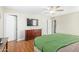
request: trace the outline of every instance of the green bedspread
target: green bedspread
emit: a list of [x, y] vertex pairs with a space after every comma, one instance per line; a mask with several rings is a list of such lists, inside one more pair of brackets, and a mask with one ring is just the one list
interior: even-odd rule
[[79, 36], [74, 35], [64, 34], [56, 33], [58, 34], [46, 35], [35, 38], [35, 42], [34, 43], [36, 47], [40, 50], [44, 52], [52, 52], [50, 51], [55, 52], [62, 48], [66, 46], [74, 43], [79, 42]]

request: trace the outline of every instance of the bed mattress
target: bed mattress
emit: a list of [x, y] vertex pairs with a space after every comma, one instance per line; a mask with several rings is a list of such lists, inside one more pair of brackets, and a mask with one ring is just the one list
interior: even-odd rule
[[58, 52], [56, 51], [65, 52], [70, 52], [68, 51], [75, 52], [73, 51], [78, 52], [79, 50], [79, 36], [72, 35], [66, 34], [61, 34], [57, 33], [57, 34], [45, 36], [39, 37], [35, 39], [35, 44], [34, 42], [35, 46], [35, 50], [41, 51], [44, 52]]

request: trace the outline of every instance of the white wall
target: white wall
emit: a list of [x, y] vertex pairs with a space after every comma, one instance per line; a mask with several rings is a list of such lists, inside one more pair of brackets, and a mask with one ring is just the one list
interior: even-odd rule
[[[6, 18], [7, 15], [16, 15], [17, 17], [17, 27], [18, 31], [17, 32], [18, 36], [17, 34], [18, 40], [24, 40], [25, 36], [24, 38], [25, 34], [24, 36], [25, 32], [23, 31], [25, 31], [25, 27], [26, 19], [24, 15], [20, 13], [16, 12], [11, 11], [13, 12], [8, 12], [6, 11], [4, 15], [5, 19], [4, 17], [4, 21], [8, 20]], [[6, 33], [6, 29], [3, 30], [5, 30], [4, 34], [5, 32], [5, 37], [6, 35], [5, 31]], [[6, 26], [6, 22], [4, 25]], [[5, 28], [6, 28], [6, 27], [5, 26]]]
[[56, 29], [57, 33], [65, 33], [70, 34], [79, 35], [79, 12], [75, 12], [75, 13], [68, 14], [56, 17], [57, 23], [57, 31]]
[[4, 13], [4, 8], [2, 7], [0, 7], [0, 37], [3, 37], [4, 33], [3, 35], [4, 29], [3, 23], [3, 19], [4, 15], [3, 17]]
[[[38, 28], [42, 29], [42, 35], [47, 35], [47, 19], [49, 22], [49, 17], [48, 17], [44, 15], [37, 14], [33, 14], [21, 13], [14, 10], [9, 9], [5, 9], [5, 17], [6, 15], [6, 14], [13, 15], [17, 15], [18, 19], [17, 17], [18, 23], [18, 40], [24, 40], [25, 38], [25, 30], [32, 29], [40, 29]], [[30, 26], [32, 27], [27, 26], [27, 22], [26, 19], [29, 18], [38, 19], [39, 25], [40, 26]], [[50, 32], [50, 28], [49, 27], [48, 32]], [[49, 24], [48, 26], [50, 26]], [[6, 20], [6, 19], [5, 18], [5, 20]]]
[[[33, 15], [28, 15], [30, 16], [26, 15], [26, 18], [28, 18], [38, 19], [39, 24], [37, 25], [39, 26], [30, 26], [32, 27], [26, 26], [26, 29], [32, 29], [36, 28], [39, 29], [37, 28], [42, 29], [42, 35], [47, 35], [47, 20], [49, 20], [49, 17], [47, 17], [43, 15], [35, 15], [31, 14]], [[27, 23], [27, 22], [26, 21], [26, 23]]]
[[[47, 31], [49, 35], [50, 33], [51, 35], [51, 30], [52, 32], [51, 28], [51, 24], [52, 20], [50, 20], [50, 17], [44, 15], [36, 14], [31, 14], [23, 13], [13, 10], [9, 9], [5, 9], [5, 14], [9, 14], [13, 15], [11, 14], [19, 16], [18, 17], [18, 40], [23, 40], [25, 37], [25, 30], [32, 29], [36, 28], [34, 29], [38, 28], [36, 29], [41, 28], [42, 30], [42, 35], [47, 35]], [[60, 16], [56, 17], [57, 23], [57, 28], [56, 29], [58, 30], [55, 30], [59, 33], [65, 33], [70, 34], [79, 35], [79, 12], [75, 12], [77, 13], [73, 13]], [[27, 19], [28, 18], [38, 19], [39, 21], [39, 26], [28, 27], [27, 24], [26, 18]], [[48, 22], [48, 32], [47, 29], [47, 20]], [[1, 32], [2, 32], [2, 31], [1, 30]]]

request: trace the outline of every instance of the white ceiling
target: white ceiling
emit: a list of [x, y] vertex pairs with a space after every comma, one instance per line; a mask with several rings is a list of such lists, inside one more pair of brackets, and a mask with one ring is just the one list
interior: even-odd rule
[[27, 13], [33, 13], [37, 14], [42, 12], [45, 7], [41, 6], [8, 6], [5, 8], [11, 9], [18, 10], [16, 11]]
[[[45, 14], [44, 11], [46, 11], [47, 6], [6, 6], [6, 8], [11, 9], [18, 10], [16, 11], [23, 12], [29, 14]], [[55, 15], [60, 15], [68, 13], [75, 12], [79, 11], [79, 6], [62, 6], [64, 10], [63, 12], [60, 12]]]

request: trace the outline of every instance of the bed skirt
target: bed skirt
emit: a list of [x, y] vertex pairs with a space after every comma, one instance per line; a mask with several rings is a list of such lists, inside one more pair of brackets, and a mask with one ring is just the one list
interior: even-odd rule
[[[79, 42], [72, 44], [63, 48], [59, 49], [58, 52], [79, 52]], [[38, 48], [34, 46], [34, 52], [41, 52]]]

